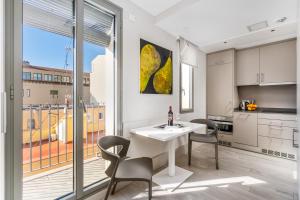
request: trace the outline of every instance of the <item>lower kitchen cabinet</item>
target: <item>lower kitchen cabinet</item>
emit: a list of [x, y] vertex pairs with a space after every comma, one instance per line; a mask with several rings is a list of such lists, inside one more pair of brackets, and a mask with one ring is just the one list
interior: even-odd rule
[[298, 138], [296, 128], [297, 126], [296, 115], [278, 114], [258, 114], [258, 146], [262, 153], [274, 156], [279, 157], [290, 159], [297, 159], [297, 147], [298, 141], [295, 139]]
[[261, 136], [275, 138], [289, 140], [293, 140], [293, 136], [294, 132], [295, 129], [290, 127], [274, 126], [270, 125], [263, 125], [259, 124], [258, 127], [258, 135]]
[[254, 146], [256, 147], [258, 144], [257, 122], [257, 113], [250, 113], [244, 112], [246, 113], [240, 112], [236, 112], [234, 113], [233, 122], [233, 141], [236, 143], [245, 145]]

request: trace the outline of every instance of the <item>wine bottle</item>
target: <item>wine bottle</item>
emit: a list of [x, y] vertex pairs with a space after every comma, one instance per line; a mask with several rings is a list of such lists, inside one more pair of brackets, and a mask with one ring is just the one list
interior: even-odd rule
[[168, 126], [173, 126], [173, 117], [172, 106], [169, 106], [168, 119]]

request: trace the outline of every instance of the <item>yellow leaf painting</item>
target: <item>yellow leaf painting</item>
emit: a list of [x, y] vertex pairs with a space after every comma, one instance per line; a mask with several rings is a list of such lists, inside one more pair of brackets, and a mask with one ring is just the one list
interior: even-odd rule
[[150, 94], [172, 94], [172, 51], [166, 49], [141, 39], [140, 58], [140, 92]]

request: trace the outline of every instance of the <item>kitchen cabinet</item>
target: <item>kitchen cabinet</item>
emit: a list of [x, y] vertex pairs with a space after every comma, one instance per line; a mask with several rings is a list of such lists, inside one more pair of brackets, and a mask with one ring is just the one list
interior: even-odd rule
[[237, 86], [256, 85], [258, 85], [260, 80], [259, 79], [259, 72], [260, 74], [259, 67], [259, 48], [250, 48], [252, 49], [239, 50], [237, 51], [236, 56], [237, 60], [236, 61], [236, 68], [237, 78], [236, 80]]
[[233, 86], [234, 88], [233, 81], [233, 63], [227, 63], [229, 64], [213, 65], [207, 67], [207, 111], [208, 115], [231, 117], [232, 117], [233, 109]]
[[217, 65], [221, 65], [229, 63], [232, 63], [234, 58], [233, 57], [233, 51], [231, 50], [227, 50], [229, 51], [224, 51], [213, 53], [207, 55], [207, 65], [210, 66]]
[[296, 129], [297, 127], [296, 115], [286, 114], [274, 114], [258, 113], [258, 145], [262, 152], [269, 155], [286, 158], [291, 159], [296, 159], [297, 151], [296, 145], [298, 144], [297, 138], [298, 138]]
[[289, 41], [268, 45], [264, 46], [260, 48], [260, 85], [281, 84], [287, 84], [296, 83], [296, 40]]
[[290, 40], [282, 42], [249, 49], [237, 50], [236, 57], [236, 82], [237, 86], [258, 85], [271, 85], [296, 84], [296, 40]]
[[257, 113], [239, 112], [234, 112], [233, 121], [233, 142], [245, 145], [254, 146], [256, 147], [258, 144], [257, 122]]

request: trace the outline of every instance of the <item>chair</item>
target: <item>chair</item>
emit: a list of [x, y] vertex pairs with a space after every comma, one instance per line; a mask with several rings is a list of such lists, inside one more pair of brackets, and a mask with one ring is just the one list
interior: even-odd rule
[[[108, 167], [105, 172], [107, 176], [111, 178], [108, 187], [105, 198], [107, 200], [110, 193], [111, 188], [113, 187], [111, 194], [114, 195], [116, 187], [118, 182], [125, 181], [144, 181], [148, 183], [149, 187], [149, 200], [152, 198], [152, 182], [153, 168], [152, 159], [147, 157], [135, 158], [130, 158], [126, 157], [128, 149], [130, 144], [130, 140], [117, 136], [104, 136], [98, 140], [97, 144], [100, 150], [101, 150], [102, 158], [106, 160], [110, 161], [110, 165]], [[107, 150], [112, 147], [116, 147], [121, 150], [116, 154]]]
[[192, 142], [197, 142], [214, 144], [215, 146], [215, 151], [216, 167], [217, 171], [219, 169], [218, 160], [218, 140], [217, 138], [218, 130], [217, 126], [213, 121], [204, 119], [195, 119], [190, 121], [193, 123], [206, 124], [207, 126], [206, 134], [200, 134], [193, 132], [190, 133], [188, 137], [188, 164], [191, 165], [192, 144]]

